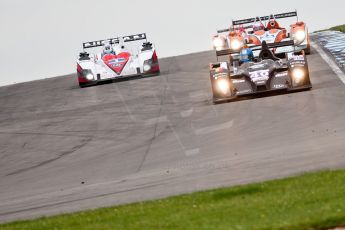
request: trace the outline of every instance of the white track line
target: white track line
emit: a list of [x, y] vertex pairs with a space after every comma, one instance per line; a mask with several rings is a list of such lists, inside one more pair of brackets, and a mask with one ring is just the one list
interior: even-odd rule
[[233, 126], [233, 120], [230, 121], [225, 123], [224, 123], [216, 125], [210, 126], [196, 130], [193, 132], [197, 135], [203, 135], [208, 134], [219, 131], [230, 128]]
[[191, 116], [193, 112], [193, 108], [191, 108], [191, 109], [183, 111], [180, 112], [181, 116], [181, 117], [186, 118]]
[[336, 74], [341, 81], [345, 84], [345, 75], [344, 73], [335, 62], [332, 58], [328, 56], [320, 46], [315, 42], [311, 42], [311, 43], [315, 50], [317, 50], [317, 51], [324, 60], [332, 69]]
[[198, 148], [194, 149], [186, 150], [185, 153], [186, 156], [194, 156], [200, 154], [200, 150], [201, 149]]
[[161, 117], [152, 118], [145, 121], [145, 125], [149, 126], [158, 124], [159, 123], [163, 123], [168, 122], [168, 120], [167, 116], [159, 116]]

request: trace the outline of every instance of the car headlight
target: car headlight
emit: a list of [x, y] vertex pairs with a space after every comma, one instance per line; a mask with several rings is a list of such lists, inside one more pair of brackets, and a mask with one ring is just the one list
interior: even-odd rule
[[296, 83], [298, 84], [304, 79], [305, 75], [305, 71], [301, 69], [294, 69], [292, 72], [292, 76], [295, 82]]
[[218, 50], [222, 50], [220, 49], [224, 48], [225, 44], [225, 40], [223, 38], [219, 37], [215, 37], [213, 40], [213, 44], [217, 51]]
[[229, 81], [228, 81], [225, 79], [220, 79], [218, 80], [217, 81], [217, 87], [220, 92], [225, 95], [229, 94], [230, 92], [230, 88]]
[[231, 39], [231, 49], [236, 50], [240, 50], [238, 49], [242, 48], [243, 44], [243, 42], [237, 39], [233, 39], [232, 41]]
[[148, 64], [144, 64], [143, 68], [144, 72], [147, 72], [151, 70], [151, 66]]
[[87, 75], [86, 73], [86, 79], [89, 80], [94, 80], [93, 74], [92, 73], [88, 73]]
[[305, 39], [306, 38], [306, 34], [304, 30], [297, 30], [295, 33], [293, 39], [294, 37], [294, 41], [297, 45], [298, 44], [302, 43]]

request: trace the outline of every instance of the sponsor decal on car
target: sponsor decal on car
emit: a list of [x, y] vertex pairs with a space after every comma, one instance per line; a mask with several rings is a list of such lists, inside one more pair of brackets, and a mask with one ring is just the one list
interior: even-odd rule
[[250, 65], [249, 69], [259, 69], [265, 67], [265, 64], [259, 64], [251, 66]]
[[292, 59], [298, 61], [299, 60], [303, 60], [304, 62], [305, 59], [303, 55], [294, 55], [293, 57], [292, 55]]
[[253, 82], [266, 81], [269, 79], [269, 70], [258, 70], [260, 71], [249, 72], [250, 77]]
[[238, 90], [236, 94], [240, 95], [241, 94], [253, 93], [252, 92], [252, 90], [248, 89], [244, 90], [240, 90], [239, 92]]
[[286, 85], [282, 84], [275, 84], [277, 85], [273, 85], [273, 88], [277, 89], [286, 88]]
[[232, 79], [232, 83], [236, 84], [237, 83], [242, 83], [246, 81], [242, 79], [234, 79], [233, 81]]
[[297, 66], [302, 67], [303, 67], [307, 64], [306, 63], [304, 60], [298, 61], [300, 60], [296, 61], [294, 60], [290, 62], [290, 65], [292, 68]]
[[286, 72], [280, 72], [282, 73], [278, 73], [274, 76], [278, 78], [283, 77], [285, 77], [289, 74]]
[[262, 41], [260, 42], [265, 41], [269, 43], [274, 42], [276, 36], [275, 34], [271, 35], [273, 34], [269, 34], [269, 32], [267, 32], [262, 36], [258, 38]]
[[224, 73], [216, 73], [212, 76], [216, 79], [223, 77], [227, 77], [228, 75], [229, 74], [222, 72]]
[[122, 66], [123, 63], [127, 61], [126, 60], [125, 58], [116, 58], [118, 59], [113, 59], [109, 61], [108, 60], [109, 65], [110, 65], [114, 67], [118, 67]]
[[292, 46], [287, 46], [285, 47], [279, 47], [276, 49], [276, 53], [286, 53], [293, 52], [294, 51], [294, 47]]

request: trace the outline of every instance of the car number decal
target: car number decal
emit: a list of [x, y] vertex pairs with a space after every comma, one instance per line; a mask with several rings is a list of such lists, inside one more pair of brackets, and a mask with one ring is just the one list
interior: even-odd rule
[[258, 70], [260, 71], [250, 72], [249, 74], [252, 81], [255, 82], [260, 81], [264, 81], [269, 79], [269, 70]]

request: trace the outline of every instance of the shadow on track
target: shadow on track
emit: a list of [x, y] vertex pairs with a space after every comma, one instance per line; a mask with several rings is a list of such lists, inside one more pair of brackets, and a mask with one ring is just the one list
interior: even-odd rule
[[[86, 88], [95, 87], [101, 85], [111, 84], [113, 83], [117, 83], [129, 81], [149, 78], [153, 78], [158, 77], [162, 75], [162, 73], [158, 75], [157, 74], [153, 75], [144, 76], [140, 75], [141, 76], [126, 77], [115, 79], [105, 80], [97, 83], [93, 85], [85, 86], [82, 88]], [[77, 85], [74, 85], [69, 88], [73, 90], [76, 89], [83, 89]]]
[[278, 91], [264, 92], [251, 95], [241, 96], [240, 96], [236, 98], [218, 102], [217, 103], [213, 103], [211, 99], [210, 102], [211, 103], [216, 105], [220, 104], [229, 103], [233, 103], [250, 100], [260, 99], [263, 98], [279, 96], [284, 95], [288, 95], [297, 93], [305, 91], [309, 91], [312, 89], [299, 89], [301, 90], [291, 91], [283, 91], [285, 90]]

